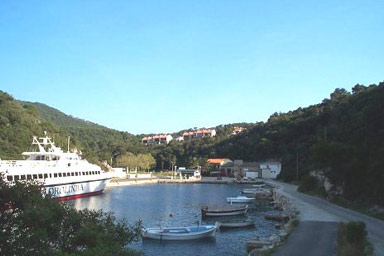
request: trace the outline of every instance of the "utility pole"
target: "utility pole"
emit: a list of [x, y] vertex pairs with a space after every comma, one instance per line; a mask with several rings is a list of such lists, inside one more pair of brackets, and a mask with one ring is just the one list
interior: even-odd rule
[[296, 171], [296, 179], [298, 183], [299, 180], [299, 159], [298, 161], [299, 157], [298, 151], [297, 150], [296, 158], [296, 162], [297, 166]]

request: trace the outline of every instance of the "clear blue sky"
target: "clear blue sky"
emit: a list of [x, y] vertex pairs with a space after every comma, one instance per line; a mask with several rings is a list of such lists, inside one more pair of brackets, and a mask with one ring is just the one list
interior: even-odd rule
[[136, 134], [154, 132], [173, 132], [193, 127], [207, 127], [230, 123], [264, 121], [275, 112], [285, 112], [321, 102], [337, 87], [349, 88], [358, 83], [367, 85], [384, 81], [384, 1], [327, 1], [219, 0], [167, 1], [130, 1], [96, 0], [30, 1], [1, 0], [0, 5], [0, 89], [21, 100], [45, 103], [68, 114], [113, 128]]

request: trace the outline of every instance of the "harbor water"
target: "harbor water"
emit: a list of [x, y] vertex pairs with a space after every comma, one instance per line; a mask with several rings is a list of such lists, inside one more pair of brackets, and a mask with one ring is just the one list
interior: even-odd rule
[[[145, 227], [187, 226], [202, 224], [213, 224], [222, 218], [201, 218], [201, 206], [218, 206], [227, 205], [226, 197], [240, 195], [240, 191], [247, 187], [243, 185], [211, 184], [152, 184], [148, 185], [119, 187], [106, 190], [102, 195], [78, 199], [71, 201], [78, 210], [86, 208], [113, 212], [117, 218], [124, 218], [131, 223], [141, 219]], [[145, 239], [129, 245], [132, 248], [140, 251], [147, 255], [247, 255], [245, 247], [246, 241], [256, 237], [267, 238], [279, 232], [275, 229], [275, 222], [264, 220], [264, 214], [273, 212], [267, 201], [258, 201], [248, 204], [250, 208], [246, 216], [232, 217], [233, 219], [245, 218], [254, 220], [256, 227], [238, 228], [226, 230], [222, 229], [217, 233], [215, 238], [190, 241], [162, 241]]]

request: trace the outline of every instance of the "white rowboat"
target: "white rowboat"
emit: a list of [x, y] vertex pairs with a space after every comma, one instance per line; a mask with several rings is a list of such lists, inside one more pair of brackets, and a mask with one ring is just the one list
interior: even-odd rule
[[244, 220], [240, 221], [239, 221], [221, 222], [219, 223], [219, 227], [222, 228], [235, 228], [246, 227], [253, 226], [255, 225], [254, 221]]
[[217, 225], [203, 225], [197, 226], [179, 227], [157, 228], [148, 228], [144, 230], [142, 234], [143, 238], [155, 239], [160, 240], [189, 240], [205, 238], [210, 237], [214, 237], [218, 226], [218, 222]]
[[204, 207], [201, 209], [202, 215], [204, 217], [213, 217], [228, 216], [241, 215], [246, 214], [246, 213], [248, 209], [248, 205], [244, 205], [246, 206], [231, 207], [227, 207], [219, 209], [217, 207], [216, 209], [212, 208]]
[[226, 198], [227, 202], [232, 203], [244, 203], [251, 202], [255, 200], [255, 198], [251, 198], [244, 196], [238, 196], [236, 197], [228, 197]]

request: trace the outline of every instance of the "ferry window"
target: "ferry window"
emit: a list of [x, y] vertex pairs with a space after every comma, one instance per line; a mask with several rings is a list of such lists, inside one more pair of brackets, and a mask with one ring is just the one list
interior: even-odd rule
[[85, 175], [85, 172], [82, 172], [82, 175]]
[[32, 175], [27, 175], [27, 180], [32, 180]]
[[67, 176], [70, 176], [70, 173], [68, 171]]
[[63, 177], [66, 177], [66, 173], [63, 173]]
[[14, 178], [15, 181], [19, 180], [19, 176], [17, 175], [15, 175]]
[[62, 173], [58, 173], [59, 177], [62, 177]]
[[52, 174], [50, 172], [49, 177], [52, 178]]
[[13, 181], [13, 177], [11, 176], [7, 176], [7, 180], [9, 181]]
[[87, 170], [86, 175], [89, 175], [89, 172]]
[[57, 178], [57, 173], [54, 173], [54, 178]]
[[92, 175], [96, 174], [94, 173], [96, 172], [92, 171]]
[[78, 176], [80, 174], [77, 172], [75, 172], [75, 176]]
[[33, 174], [33, 179], [37, 179], [37, 174]]
[[46, 174], [44, 174], [44, 179], [48, 178], [48, 175]]
[[74, 172], [71, 172], [71, 176], [74, 176]]
[[42, 174], [38, 174], [38, 178], [41, 179], [43, 178], [43, 175]]
[[25, 180], [26, 178], [26, 176], [25, 175], [21, 175], [20, 180]]

